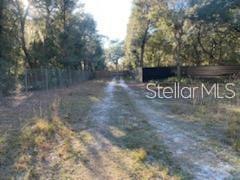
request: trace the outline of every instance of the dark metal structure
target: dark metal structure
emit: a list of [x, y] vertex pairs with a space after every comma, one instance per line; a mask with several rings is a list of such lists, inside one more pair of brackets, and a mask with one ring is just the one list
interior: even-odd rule
[[[210, 79], [214, 78], [225, 77], [237, 74], [240, 74], [240, 66], [201, 66], [197, 67], [183, 67], [181, 68], [181, 72], [182, 76], [186, 77], [199, 78], [206, 78]], [[143, 82], [147, 82], [151, 80], [158, 80], [165, 79], [167, 78], [176, 76], [177, 68], [178, 67], [160, 67], [158, 68], [143, 68], [142, 74], [143, 80]]]

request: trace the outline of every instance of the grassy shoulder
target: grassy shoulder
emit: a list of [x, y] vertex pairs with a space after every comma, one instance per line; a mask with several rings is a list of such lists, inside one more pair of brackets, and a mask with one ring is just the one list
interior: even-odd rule
[[[87, 82], [77, 87], [72, 87], [66, 91], [61, 90], [60, 94], [58, 91], [53, 92], [53, 98], [50, 98], [46, 106], [41, 107], [41, 111], [46, 113], [40, 115], [38, 111], [35, 115], [30, 109], [28, 113], [25, 109], [26, 118], [27, 118], [21, 126], [11, 131], [5, 131], [0, 137], [1, 144], [0, 155], [0, 177], [4, 179], [18, 178], [29, 179], [38, 179], [41, 177], [49, 178], [56, 177], [59, 173], [61, 178], [67, 178], [72, 168], [70, 168], [71, 164], [80, 159], [84, 159], [84, 153], [86, 154], [87, 149], [82, 145], [91, 140], [91, 136], [88, 132], [84, 130], [88, 125], [84, 123], [86, 115], [93, 105], [103, 94], [104, 81], [90, 81], [92, 82]], [[74, 122], [79, 123], [81, 127], [74, 128]], [[75, 130], [82, 130], [79, 133]], [[29, 114], [31, 114], [32, 118], [29, 118]]]
[[[236, 151], [240, 151], [240, 106], [239, 102], [240, 92], [240, 81], [230, 81], [236, 84], [236, 97], [230, 100], [222, 99], [216, 99], [210, 96], [203, 99], [200, 96], [202, 95], [197, 95], [195, 99], [187, 100], [182, 99], [178, 100], [174, 100], [165, 104], [171, 112], [171, 113], [179, 116], [183, 119], [191, 122], [198, 123], [202, 124], [207, 130], [214, 131], [223, 137], [221, 140], [225, 143], [230, 144]], [[188, 79], [184, 79], [180, 82], [182, 86], [193, 87], [202, 83], [203, 83], [207, 86], [211, 87], [214, 82], [196, 80]], [[164, 81], [158, 83], [162, 85], [172, 85], [173, 82], [175, 82], [175, 79], [171, 79]], [[223, 86], [227, 81], [220, 81], [219, 84]]]
[[[18, 178], [23, 179], [96, 179], [96, 177], [116, 177], [130, 179], [149, 179], [153, 178], [172, 179], [185, 179], [190, 176], [183, 173], [177, 164], [172, 159], [171, 155], [163, 144], [159, 136], [156, 135], [153, 129], [143, 117], [137, 112], [133, 103], [128, 96], [128, 94], [117, 90], [113, 100], [120, 106], [118, 110], [109, 112], [108, 116], [111, 120], [97, 130], [95, 120], [89, 119], [88, 115], [93, 106], [101, 101], [104, 96], [105, 81], [93, 81], [84, 84], [64, 93], [57, 94], [42, 111], [47, 112], [39, 116], [39, 113], [29, 119], [18, 129], [1, 135], [0, 166], [0, 177], [4, 179]], [[121, 110], [124, 110], [126, 114], [120, 114]], [[104, 136], [99, 139], [99, 134]], [[108, 176], [103, 175], [108, 172]], [[109, 141], [104, 140], [105, 138]]]

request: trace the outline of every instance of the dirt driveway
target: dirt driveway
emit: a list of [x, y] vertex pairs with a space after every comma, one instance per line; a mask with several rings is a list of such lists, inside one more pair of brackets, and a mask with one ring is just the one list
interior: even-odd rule
[[[131, 89], [123, 80], [117, 81], [113, 80], [106, 88], [106, 97], [102, 103], [94, 109], [93, 119], [101, 128], [112, 123], [109, 121], [114, 121], [114, 117], [124, 116], [124, 114], [133, 117], [137, 114], [147, 121], [163, 142], [166, 147], [171, 153], [174, 160], [179, 164], [183, 171], [187, 172], [195, 178], [201, 180], [206, 179], [236, 179], [240, 178], [240, 157], [229, 147], [220, 143], [216, 144], [211, 144], [210, 135], [200, 125], [187, 123], [173, 116], [170, 116], [164, 113], [164, 103], [156, 100], [148, 100], [141, 92]], [[117, 100], [121, 94], [127, 96], [127, 99], [133, 103], [135, 107], [135, 112], [131, 112], [123, 103], [125, 102]], [[112, 112], [115, 115], [111, 116]]]
[[[0, 176], [4, 179], [85, 179], [171, 179], [214, 179], [218, 180], [227, 179], [240, 179], [240, 157], [229, 147], [218, 142], [212, 143], [210, 132], [206, 132], [199, 124], [187, 122], [166, 113], [165, 102], [146, 99], [144, 93], [140, 90], [131, 88], [122, 80], [113, 80], [109, 82], [100, 82], [93, 81], [74, 88], [70, 91], [62, 93], [55, 93], [57, 100], [51, 100], [55, 105], [49, 104], [50, 109], [46, 109], [46, 115], [25, 126], [14, 134], [1, 137], [0, 166]], [[53, 110], [54, 118], [46, 119], [51, 116]]]

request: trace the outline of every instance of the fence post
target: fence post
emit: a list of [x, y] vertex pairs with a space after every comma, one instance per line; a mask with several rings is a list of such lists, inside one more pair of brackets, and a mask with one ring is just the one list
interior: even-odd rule
[[68, 84], [67, 82], [68, 86], [72, 85], [71, 76], [71, 71], [69, 66], [67, 69], [67, 78]]
[[25, 73], [25, 78], [24, 76], [25, 82], [25, 91], [28, 92], [28, 70], [26, 68]]
[[49, 85], [48, 82], [48, 69], [46, 67], [45, 72], [45, 78], [46, 88], [47, 92], [49, 88], [48, 85]]
[[72, 71], [69, 67], [69, 77], [70, 85], [72, 85], [73, 84], [72, 79]]
[[62, 86], [61, 73], [59, 68], [58, 70], [57, 68], [58, 76], [58, 81], [59, 87], [63, 87]]
[[41, 85], [41, 89], [43, 89], [44, 88], [43, 83], [44, 83], [43, 78], [44, 74], [42, 66], [40, 68], [40, 77]]
[[1, 106], [1, 101], [3, 97], [3, 93], [1, 87], [0, 90], [0, 104]]

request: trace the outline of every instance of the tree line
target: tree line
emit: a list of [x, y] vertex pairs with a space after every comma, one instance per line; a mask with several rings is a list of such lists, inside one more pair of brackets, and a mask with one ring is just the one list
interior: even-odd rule
[[102, 43], [103, 37], [97, 33], [96, 24], [92, 16], [84, 12], [84, 5], [74, 0], [30, 0], [28, 5], [24, 4], [24, 0], [0, 0], [0, 70], [1, 74], [0, 79], [0, 93], [6, 93], [15, 88], [17, 80], [23, 75], [26, 69], [49, 68], [65, 68], [77, 70], [83, 70], [92, 71], [105, 68], [104, 58], [105, 59], [103, 46]]
[[179, 76], [181, 66], [188, 65], [194, 66], [205, 65], [235, 65], [240, 63], [240, 1], [234, 0], [161, 0], [134, 0], [132, 11], [128, 26], [128, 31], [125, 44], [125, 52], [126, 56], [125, 67], [131, 68], [140, 67], [177, 66]]

